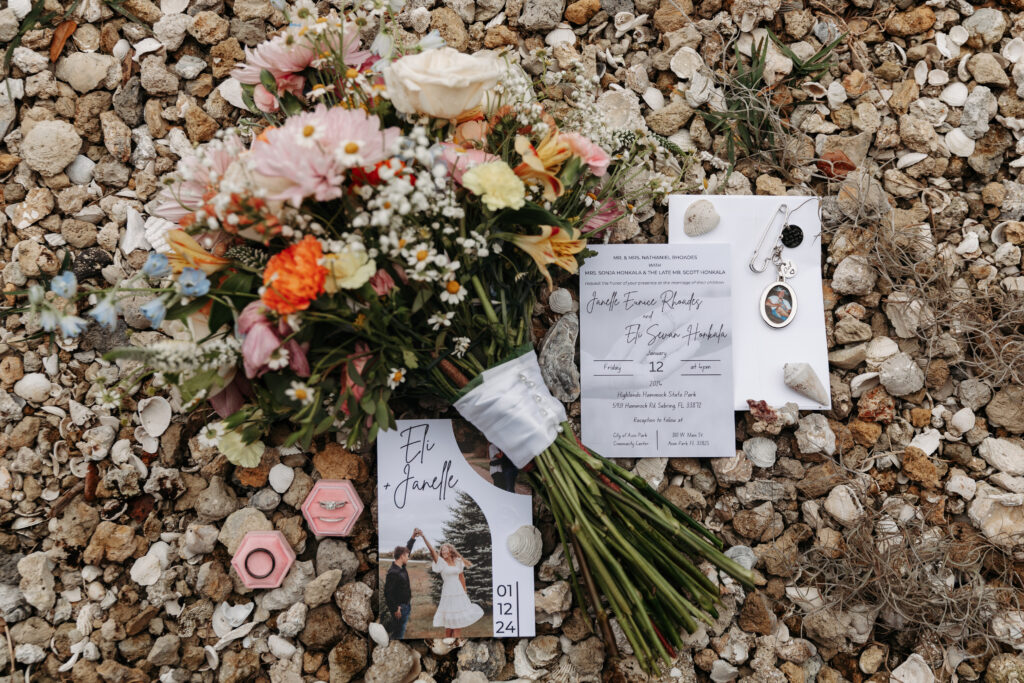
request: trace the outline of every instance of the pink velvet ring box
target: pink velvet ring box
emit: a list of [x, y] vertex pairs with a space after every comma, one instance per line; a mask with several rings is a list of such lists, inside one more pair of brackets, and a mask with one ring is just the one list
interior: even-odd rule
[[249, 531], [243, 538], [231, 562], [233, 567], [246, 587], [253, 589], [272, 589], [280, 586], [297, 556], [281, 531]]
[[350, 534], [364, 507], [351, 482], [347, 480], [321, 480], [316, 482], [302, 505], [302, 513], [312, 531], [318, 536], [346, 536]]

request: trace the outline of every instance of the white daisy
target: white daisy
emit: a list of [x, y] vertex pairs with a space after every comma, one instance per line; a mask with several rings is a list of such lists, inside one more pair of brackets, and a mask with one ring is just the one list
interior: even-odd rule
[[454, 348], [453, 353], [457, 358], [462, 358], [470, 346], [471, 340], [467, 337], [456, 337], [454, 340]]
[[452, 312], [442, 313], [438, 312], [431, 316], [427, 321], [431, 326], [434, 331], [438, 331], [442, 327], [450, 327], [451, 322], [456, 313]]
[[317, 146], [325, 130], [323, 126], [318, 125], [311, 121], [305, 124], [300, 130], [296, 138], [296, 144], [301, 147], [309, 149]]
[[388, 386], [391, 390], [396, 388], [405, 381], [405, 375], [406, 371], [405, 368], [391, 368], [390, 374], [387, 381]]
[[267, 367], [272, 370], [279, 370], [288, 367], [289, 363], [289, 352], [284, 348], [279, 346], [271, 355], [267, 362]]
[[286, 390], [286, 397], [303, 405], [307, 405], [313, 401], [314, 394], [306, 384], [298, 381], [294, 381], [290, 383], [290, 388]]
[[452, 304], [459, 304], [464, 300], [468, 293], [467, 289], [453, 278], [446, 282], [443, 290], [441, 291], [440, 298], [442, 302]]
[[346, 168], [351, 168], [363, 166], [364, 162], [361, 152], [363, 146], [363, 142], [356, 140], [347, 140], [341, 142], [335, 150], [334, 153], [335, 160], [342, 166]]
[[227, 431], [222, 421], [218, 421], [204, 427], [197, 436], [197, 440], [199, 445], [204, 448], [216, 448], [219, 439]]

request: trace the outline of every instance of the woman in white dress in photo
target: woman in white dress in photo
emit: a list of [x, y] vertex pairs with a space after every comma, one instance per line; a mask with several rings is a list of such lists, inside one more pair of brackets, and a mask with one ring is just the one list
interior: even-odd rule
[[440, 597], [432, 626], [445, 629], [445, 637], [460, 637], [462, 628], [466, 628], [480, 619], [484, 614], [484, 610], [469, 599], [466, 588], [464, 569], [473, 565], [466, 559], [448, 542], [440, 546], [440, 554], [434, 550], [429, 541], [423, 536], [433, 562], [431, 570], [441, 575], [443, 581]]

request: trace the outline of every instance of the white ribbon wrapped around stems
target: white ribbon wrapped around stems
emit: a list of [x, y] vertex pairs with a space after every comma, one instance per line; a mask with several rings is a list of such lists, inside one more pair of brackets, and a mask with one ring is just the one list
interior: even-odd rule
[[482, 372], [482, 382], [459, 399], [453, 406], [478, 429], [519, 468], [522, 468], [554, 442], [567, 418], [564, 407], [549, 391], [542, 376], [535, 351], [531, 349], [527, 353]]

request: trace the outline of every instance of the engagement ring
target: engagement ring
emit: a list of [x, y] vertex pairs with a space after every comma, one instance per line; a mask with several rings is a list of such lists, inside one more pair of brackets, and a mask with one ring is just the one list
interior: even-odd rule
[[319, 501], [319, 504], [323, 509], [332, 511], [343, 507], [348, 504], [348, 501]]

